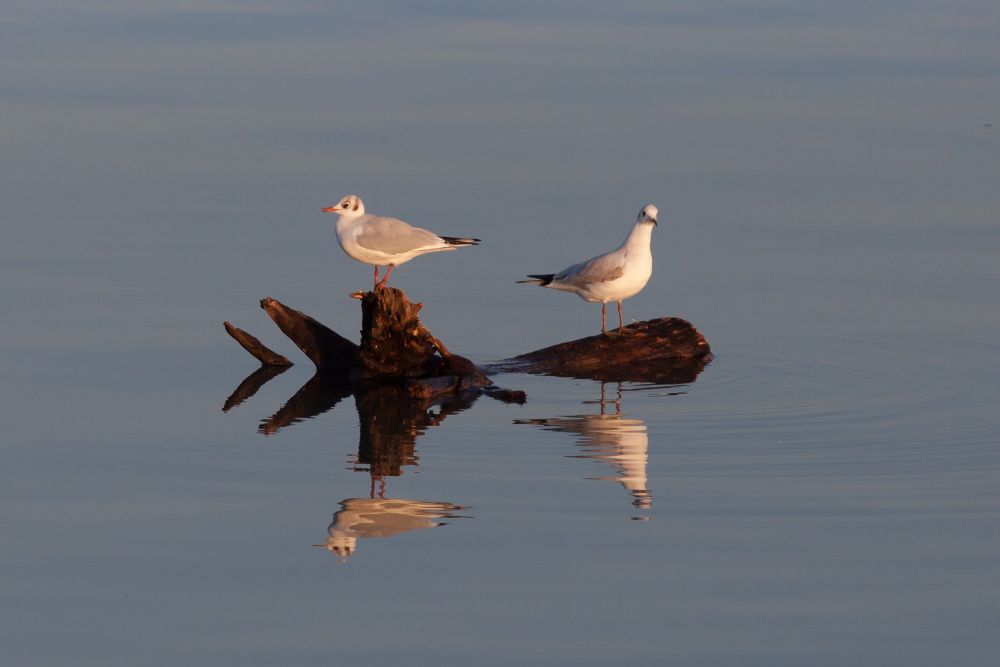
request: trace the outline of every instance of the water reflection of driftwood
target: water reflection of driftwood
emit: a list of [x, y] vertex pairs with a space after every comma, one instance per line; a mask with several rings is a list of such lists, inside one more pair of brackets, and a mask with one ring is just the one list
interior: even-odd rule
[[[359, 447], [352, 461], [354, 469], [369, 472], [372, 482], [372, 496], [383, 494], [385, 477], [400, 476], [405, 465], [417, 465], [416, 439], [428, 429], [441, 423], [446, 417], [471, 407], [479, 396], [478, 391], [446, 392], [426, 398], [413, 395], [404, 384], [350, 385], [334, 374], [317, 373], [275, 413], [261, 422], [258, 431], [265, 435], [273, 435], [283, 428], [327, 412], [346, 397], [353, 395], [360, 425]], [[227, 401], [224, 410], [228, 410], [252, 396], [262, 384], [284, 370], [269, 371], [266, 366], [245, 379]], [[375, 486], [380, 481], [381, 487], [376, 493]]]
[[352, 393], [351, 387], [338, 379], [333, 379], [325, 374], [317, 373], [290, 398], [277, 412], [262, 422], [258, 430], [265, 435], [270, 435], [287, 426], [314, 417], [330, 410], [338, 403]]
[[277, 376], [287, 371], [290, 366], [270, 365], [261, 366], [261, 367], [242, 381], [241, 383], [226, 401], [223, 407], [223, 412], [227, 412], [245, 401], [255, 395], [260, 388], [267, 382]]
[[388, 476], [399, 476], [404, 465], [417, 465], [418, 458], [415, 453], [416, 439], [429, 428], [440, 424], [446, 417], [471, 407], [479, 395], [473, 392], [440, 396], [435, 399], [418, 399], [408, 395], [403, 387], [396, 385], [382, 385], [355, 392], [355, 400], [360, 422], [360, 437], [356, 469], [366, 470], [371, 474], [373, 482]]
[[[362, 429], [361, 440], [363, 449], [372, 449], [364, 445], [367, 441], [377, 447], [400, 438], [412, 441], [428, 427], [437, 425], [448, 415], [471, 407], [480, 394], [474, 391], [436, 393], [429, 397], [415, 396], [405, 384], [375, 384], [361, 385], [348, 383], [338, 376], [318, 372], [275, 413], [261, 422], [258, 432], [269, 436], [283, 428], [327, 412], [346, 397], [354, 395]], [[284, 372], [288, 368], [264, 366], [245, 378], [225, 402], [223, 411], [228, 412], [256, 394], [265, 383]], [[437, 413], [430, 410], [437, 406]]]
[[[577, 436], [577, 443], [584, 453], [572, 457], [593, 459], [615, 470], [616, 475], [586, 478], [591, 480], [619, 482], [633, 499], [632, 505], [640, 509], [648, 509], [652, 503], [652, 493], [647, 484], [648, 437], [645, 423], [641, 420], [629, 418], [621, 412], [621, 383], [617, 385], [616, 399], [605, 399], [605, 385], [601, 384], [600, 414], [589, 414], [540, 419], [514, 420], [514, 424], [528, 424], [540, 426], [548, 430], [570, 433]], [[605, 406], [614, 403], [614, 413], [610, 412]]]
[[456, 513], [469, 508], [448, 503], [395, 499], [367, 498], [349, 498], [340, 503], [342, 509], [335, 513], [328, 529], [329, 536], [324, 544], [314, 545], [324, 547], [342, 560], [354, 553], [358, 538], [374, 538], [394, 536], [405, 532], [439, 526], [447, 524], [434, 519], [447, 518], [470, 518]]

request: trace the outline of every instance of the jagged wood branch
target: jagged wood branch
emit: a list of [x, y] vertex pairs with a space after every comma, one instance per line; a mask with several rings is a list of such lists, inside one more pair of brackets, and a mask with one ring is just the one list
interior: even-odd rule
[[358, 346], [346, 339], [311, 317], [288, 307], [274, 299], [267, 297], [259, 303], [286, 336], [290, 338], [315, 365], [318, 370], [331, 373], [348, 374], [354, 364]]
[[293, 365], [291, 361], [285, 357], [276, 353], [265, 346], [255, 337], [244, 331], [232, 325], [227, 320], [224, 324], [225, 330], [245, 349], [265, 366], [287, 367]]

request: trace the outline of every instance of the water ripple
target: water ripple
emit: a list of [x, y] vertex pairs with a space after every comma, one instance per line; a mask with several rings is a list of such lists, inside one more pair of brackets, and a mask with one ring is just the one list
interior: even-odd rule
[[956, 360], [943, 357], [930, 345], [894, 341], [895, 345], [861, 345], [853, 340], [831, 339], [767, 353], [720, 354], [694, 386], [683, 388], [691, 395], [674, 404], [656, 425], [697, 442], [735, 443], [787, 449], [829, 465], [849, 465], [911, 462], [927, 467], [968, 468], [996, 467], [996, 450], [1000, 441], [1000, 421], [994, 414], [999, 395], [991, 374], [978, 365], [974, 353]]

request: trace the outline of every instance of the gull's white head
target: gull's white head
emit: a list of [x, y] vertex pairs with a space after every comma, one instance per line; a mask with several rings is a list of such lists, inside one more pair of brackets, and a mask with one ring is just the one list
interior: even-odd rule
[[650, 204], [645, 206], [640, 212], [637, 219], [637, 222], [650, 222], [655, 225], [658, 224], [658, 210], [656, 206]]
[[364, 215], [365, 211], [364, 205], [361, 199], [357, 196], [353, 195], [345, 196], [337, 205], [321, 209], [322, 212], [334, 212], [338, 213], [342, 216], [348, 216], [352, 217]]

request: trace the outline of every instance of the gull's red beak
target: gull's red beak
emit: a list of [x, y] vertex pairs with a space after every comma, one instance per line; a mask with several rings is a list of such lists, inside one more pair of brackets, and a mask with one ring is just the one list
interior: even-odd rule
[[336, 206], [332, 206], [321, 209], [321, 212], [338, 212], [341, 210]]

